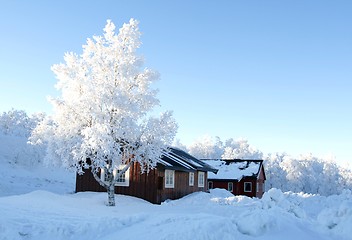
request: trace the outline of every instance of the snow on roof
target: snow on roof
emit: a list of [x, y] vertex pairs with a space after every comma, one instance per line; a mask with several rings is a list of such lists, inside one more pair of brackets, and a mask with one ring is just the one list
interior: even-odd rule
[[194, 170], [194, 168], [190, 165], [184, 161], [183, 161], [180, 159], [176, 157], [169, 153], [165, 152], [164, 151], [163, 155], [168, 158], [176, 162], [182, 166], [188, 169], [190, 169]]
[[233, 160], [229, 161], [219, 160], [205, 160], [204, 162], [217, 169], [219, 173], [215, 174], [211, 172], [208, 173], [208, 179], [225, 179], [223, 180], [231, 179], [235, 179], [239, 181], [244, 177], [251, 176], [256, 176], [259, 172], [261, 164], [261, 160]]
[[160, 158], [158, 161], [159, 163], [165, 166], [173, 166]]
[[187, 158], [183, 156], [180, 156], [180, 158], [188, 162], [194, 166], [197, 167], [204, 167], [204, 166], [199, 164], [190, 158]]
[[169, 149], [164, 151], [162, 156], [159, 162], [161, 164], [168, 168], [175, 169], [181, 171], [197, 171], [195, 170], [206, 171], [217, 172], [217, 169], [212, 168], [211, 166], [196, 158], [182, 150], [171, 147]]
[[[173, 147], [169, 149], [172, 151], [170, 152], [176, 156], [177, 156], [183, 160], [187, 162], [193, 166], [199, 168], [205, 167], [204, 166], [204, 162], [201, 161], [195, 158], [184, 151], [180, 149]], [[194, 161], [197, 160], [198, 162]]]

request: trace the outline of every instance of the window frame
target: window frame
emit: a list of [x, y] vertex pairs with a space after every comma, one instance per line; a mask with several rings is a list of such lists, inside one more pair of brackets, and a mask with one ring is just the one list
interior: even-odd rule
[[[117, 182], [116, 181], [115, 186], [127, 186], [128, 188], [129, 184], [129, 178], [130, 176], [129, 171], [130, 173], [129, 168], [128, 168], [124, 174], [120, 176], [120, 178], [123, 177], [122, 179], [126, 180], [123, 182], [119, 181], [121, 182]], [[118, 169], [114, 169], [113, 175], [114, 173], [114, 179], [116, 175], [117, 175], [118, 171], [118, 170], [122, 170], [126, 165], [120, 165]]]
[[205, 181], [205, 172], [199, 171], [198, 174], [198, 187], [204, 187]]
[[[244, 192], [252, 192], [252, 182], [244, 182]], [[246, 190], [246, 185], [249, 184], [250, 188], [250, 190]]]
[[189, 172], [189, 186], [194, 186], [194, 172]]
[[[228, 182], [228, 186], [227, 190], [232, 193], [234, 189], [234, 187], [233, 189], [234, 185], [233, 182]], [[231, 189], [230, 191], [230, 187], [231, 185]]]
[[[122, 176], [119, 177], [124, 177], [125, 181], [123, 182], [115, 182], [115, 186], [118, 186], [129, 187], [129, 180], [130, 176], [129, 172], [130, 168], [128, 168]], [[122, 170], [127, 165], [119, 165], [118, 169], [116, 168], [114, 168], [113, 172], [114, 180], [118, 172], [118, 170]], [[101, 168], [100, 177], [100, 178], [104, 183], [105, 181], [105, 169], [103, 168]]]
[[[175, 171], [173, 170], [165, 169], [165, 180], [164, 182], [165, 188], [174, 188], [175, 178]], [[169, 181], [170, 179], [171, 181], [171, 182]]]

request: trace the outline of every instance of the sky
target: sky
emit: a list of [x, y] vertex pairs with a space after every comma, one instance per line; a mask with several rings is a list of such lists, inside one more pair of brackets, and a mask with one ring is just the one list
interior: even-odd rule
[[154, 87], [159, 89], [160, 111], [172, 110], [179, 127], [177, 137], [183, 144], [189, 144], [205, 135], [218, 136], [223, 140], [230, 138], [247, 138], [249, 143], [265, 153], [284, 152], [294, 156], [310, 152], [317, 156], [333, 155], [339, 161], [352, 163], [352, 93], [352, 1], [303, 0], [289, 1], [276, 0], [238, 1], [153, 1], [118, 0], [114, 1], [46, 1], [42, 0], [26, 1], [1, 1], [0, 16], [0, 113], [8, 111], [12, 108], [26, 111], [30, 113], [43, 112], [51, 113], [52, 108], [47, 100], [48, 96], [60, 96], [54, 86], [56, 82], [55, 75], [50, 69], [52, 65], [62, 62], [65, 52], [81, 53], [87, 38], [101, 34], [108, 18], [119, 28], [131, 18], [139, 19], [143, 45], [139, 52], [145, 59], [145, 66], [159, 72], [162, 78]]

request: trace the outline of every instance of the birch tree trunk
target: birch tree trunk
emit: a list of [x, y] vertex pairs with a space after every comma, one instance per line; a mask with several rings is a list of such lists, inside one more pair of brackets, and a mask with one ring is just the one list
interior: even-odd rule
[[99, 174], [104, 174], [105, 176], [103, 181], [100, 177], [99, 177], [95, 171], [92, 171], [92, 173], [95, 179], [99, 184], [105, 188], [108, 194], [108, 199], [107, 206], [115, 206], [115, 178], [112, 172], [107, 168], [100, 170], [102, 172]]
[[109, 166], [106, 173], [106, 181], [108, 185], [107, 189], [108, 197], [108, 206], [115, 206], [115, 187], [114, 189], [115, 184], [113, 172], [110, 164], [107, 165]]
[[111, 206], [115, 206], [115, 191], [114, 184], [111, 184], [107, 190], [108, 196], [108, 204], [106, 205]]

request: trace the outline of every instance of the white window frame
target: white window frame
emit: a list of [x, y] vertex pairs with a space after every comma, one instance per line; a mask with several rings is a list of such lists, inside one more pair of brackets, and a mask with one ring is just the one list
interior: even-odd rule
[[174, 170], [170, 170], [166, 169], [165, 172], [165, 188], [174, 188], [175, 176], [175, 172]]
[[200, 171], [198, 173], [198, 187], [204, 187], [205, 177], [205, 173]]
[[[130, 176], [129, 175], [130, 169], [128, 168], [125, 173], [121, 176], [124, 181], [122, 182], [117, 182], [116, 181], [115, 186], [122, 186], [129, 187], [129, 180]], [[117, 170], [116, 167], [113, 171], [113, 174], [114, 178], [115, 178], [118, 172], [118, 170], [122, 170], [127, 165], [120, 165]], [[100, 180], [101, 179], [104, 183], [105, 181], [105, 169], [101, 168]]]
[[[244, 182], [244, 192], [252, 192], [252, 182]], [[250, 191], [246, 190], [246, 184], [249, 184], [250, 186]]]
[[[230, 192], [233, 192], [233, 185], [234, 187], [233, 182], [228, 182], [228, 189], [226, 189]], [[231, 187], [230, 188], [230, 186], [231, 186]]]
[[[129, 167], [124, 174], [119, 178], [125, 181], [121, 182], [123, 181], [119, 181], [114, 184], [116, 185], [114, 186], [129, 186], [129, 176], [130, 178], [129, 173]], [[118, 169], [114, 169], [113, 173], [115, 178], [116, 174], [117, 175], [119, 170], [123, 170], [126, 165], [120, 165]]]
[[189, 172], [189, 186], [194, 186], [194, 172]]

